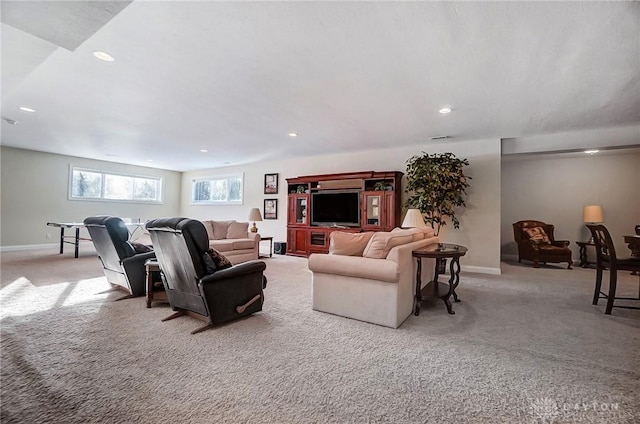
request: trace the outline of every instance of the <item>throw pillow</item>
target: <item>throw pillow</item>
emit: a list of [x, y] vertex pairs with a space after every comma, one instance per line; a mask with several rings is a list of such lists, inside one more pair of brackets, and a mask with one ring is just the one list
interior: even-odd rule
[[213, 228], [214, 236], [213, 240], [221, 240], [226, 238], [229, 226], [232, 221], [211, 221], [211, 223]]
[[211, 220], [206, 220], [201, 222], [204, 224], [207, 234], [209, 240], [213, 240], [215, 239], [214, 232], [214, 228]]
[[534, 227], [530, 228], [524, 228], [524, 232], [528, 235], [530, 240], [537, 244], [550, 244], [550, 240], [548, 236], [542, 227]]
[[229, 239], [242, 239], [242, 238], [246, 239], [248, 236], [248, 232], [249, 222], [238, 222], [232, 221], [229, 225], [227, 232], [226, 238]]
[[203, 258], [205, 265], [207, 269], [207, 274], [212, 274], [219, 270], [226, 269], [232, 267], [232, 263], [226, 257], [216, 250], [211, 248], [206, 252], [204, 253]]
[[378, 259], [386, 258], [389, 252], [393, 247], [404, 244], [410, 243], [414, 240], [412, 234], [404, 234], [401, 232], [376, 232], [371, 238], [363, 253], [363, 257]]
[[329, 254], [349, 256], [362, 256], [364, 251], [374, 232], [353, 233], [338, 231], [333, 231], [330, 235], [330, 239]]
[[145, 253], [153, 251], [153, 248], [144, 244], [136, 242], [130, 242], [130, 243], [134, 250], [136, 254], [143, 253]]

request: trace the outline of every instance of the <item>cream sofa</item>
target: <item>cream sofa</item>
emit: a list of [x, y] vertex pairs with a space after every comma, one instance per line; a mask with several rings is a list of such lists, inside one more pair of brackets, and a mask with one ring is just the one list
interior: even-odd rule
[[[412, 256], [412, 251], [440, 242], [431, 228], [425, 230], [415, 229], [402, 230], [398, 228], [390, 232], [362, 233], [350, 233], [332, 232], [330, 238], [330, 249], [328, 254], [311, 254], [308, 261], [309, 269], [312, 273], [312, 308], [317, 311], [325, 312], [397, 329], [409, 316], [413, 310], [417, 266], [416, 261]], [[422, 279], [423, 285], [433, 279], [435, 259], [422, 259]]]
[[238, 222], [233, 220], [227, 221], [203, 220], [202, 222], [206, 228], [209, 240], [210, 247], [215, 249], [220, 252], [231, 261], [234, 265], [239, 263], [258, 259], [259, 255], [259, 244], [261, 239], [259, 233], [252, 233], [248, 231], [249, 226], [249, 222]]

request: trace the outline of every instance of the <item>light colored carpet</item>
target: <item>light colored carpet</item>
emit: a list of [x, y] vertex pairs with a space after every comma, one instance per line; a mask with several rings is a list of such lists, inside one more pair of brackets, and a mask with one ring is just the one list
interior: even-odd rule
[[[545, 422], [636, 423], [640, 421], [640, 311], [615, 309], [612, 316], [604, 316], [604, 305], [590, 305], [595, 271], [551, 266], [535, 270], [526, 265], [504, 264], [502, 277], [463, 273], [458, 291], [463, 303], [454, 304], [455, 315], [448, 315], [442, 302], [425, 302], [419, 317], [412, 316], [397, 330], [312, 311], [310, 279], [306, 259], [283, 256], [266, 259], [269, 283], [263, 312], [193, 336], [189, 332], [202, 324], [188, 316], [162, 323], [171, 310], [162, 304], [147, 310], [142, 298], [113, 302], [121, 293], [98, 294], [108, 287], [95, 254], [83, 254], [79, 259], [49, 251], [3, 253], [2, 257], [1, 324], [1, 423], [524, 423]], [[638, 276], [621, 275], [622, 293], [638, 294]]]

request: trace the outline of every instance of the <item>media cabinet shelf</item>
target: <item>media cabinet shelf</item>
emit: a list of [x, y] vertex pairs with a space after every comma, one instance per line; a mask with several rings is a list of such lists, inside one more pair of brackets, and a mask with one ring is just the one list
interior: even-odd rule
[[[288, 194], [287, 221], [287, 255], [307, 256], [312, 253], [328, 253], [331, 232], [336, 231], [358, 232], [367, 231], [389, 231], [400, 225], [401, 195], [401, 180], [404, 173], [397, 171], [378, 172], [372, 171], [304, 176], [286, 179]], [[347, 226], [323, 225], [313, 225], [313, 198], [320, 193], [358, 193], [358, 224], [353, 223]]]

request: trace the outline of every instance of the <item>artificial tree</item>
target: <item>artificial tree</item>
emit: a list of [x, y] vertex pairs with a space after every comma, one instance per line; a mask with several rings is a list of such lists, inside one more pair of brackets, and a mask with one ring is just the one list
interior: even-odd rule
[[446, 225], [446, 217], [449, 217], [455, 228], [459, 228], [459, 221], [456, 216], [456, 210], [465, 207], [466, 189], [470, 186], [468, 182], [472, 178], [464, 174], [464, 167], [469, 165], [468, 159], [459, 159], [452, 153], [442, 153], [428, 154], [422, 151], [422, 155], [416, 155], [407, 160], [407, 183], [405, 191], [409, 196], [405, 204], [409, 208], [415, 208], [420, 210], [424, 216], [425, 222], [429, 223], [438, 235], [441, 227]]

